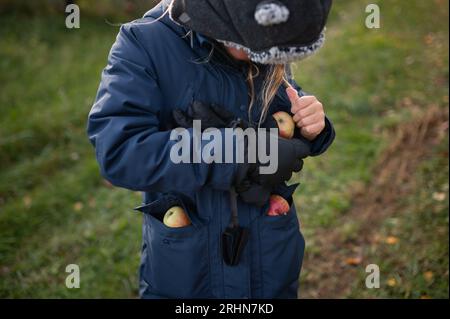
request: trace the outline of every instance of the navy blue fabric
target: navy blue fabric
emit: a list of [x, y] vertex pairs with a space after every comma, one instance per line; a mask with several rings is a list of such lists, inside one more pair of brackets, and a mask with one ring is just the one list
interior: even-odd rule
[[[173, 164], [169, 157], [171, 147], [175, 142], [168, 139], [174, 124], [170, 114], [176, 108], [185, 109], [195, 100], [221, 105], [240, 117], [247, 118], [248, 95], [245, 74], [237, 68], [221, 63], [198, 63], [209, 55], [208, 43], [201, 44], [198, 37], [185, 36], [188, 30], [175, 24], [167, 16], [156, 22], [163, 10], [159, 5], [142, 19], [122, 26], [110, 53], [107, 66], [104, 70], [96, 101], [89, 115], [88, 134], [95, 149], [102, 175], [115, 186], [143, 192], [143, 204], [137, 209], [143, 213], [143, 240], [140, 271], [140, 297], [145, 298], [296, 298], [305, 243], [301, 234], [294, 203], [288, 216], [270, 217], [264, 215], [267, 207], [257, 208], [238, 201], [240, 224], [250, 229], [250, 238], [239, 265], [234, 267], [227, 266], [222, 259], [220, 245], [221, 234], [230, 221], [229, 191], [236, 169], [236, 164]], [[192, 221], [192, 226], [179, 229], [168, 228], [162, 222], [163, 213], [173, 205], [183, 205]], [[273, 102], [272, 111], [290, 108], [285, 92], [280, 88], [279, 97]]]

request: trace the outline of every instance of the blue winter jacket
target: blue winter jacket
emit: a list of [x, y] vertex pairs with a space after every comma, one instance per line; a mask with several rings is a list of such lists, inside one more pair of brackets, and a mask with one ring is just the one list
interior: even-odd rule
[[[229, 194], [237, 164], [174, 164], [169, 157], [171, 146], [178, 142], [170, 140], [171, 129], [174, 125], [171, 113], [175, 108], [185, 109], [195, 100], [219, 104], [241, 118], [247, 118], [248, 94], [245, 72], [231, 64], [214, 61], [203, 62], [210, 52], [208, 39], [194, 33], [187, 36], [188, 30], [172, 22], [168, 16], [156, 21], [164, 9], [161, 3], [139, 20], [123, 25], [111, 50], [107, 66], [104, 70], [96, 101], [89, 115], [88, 135], [96, 151], [96, 156], [103, 176], [114, 185], [143, 193], [143, 204], [139, 209], [143, 214], [143, 240], [140, 271], [140, 297], [145, 298], [296, 298], [305, 243], [300, 231], [296, 210], [290, 196], [292, 192], [286, 187], [291, 205], [289, 215], [276, 217], [266, 216], [267, 206], [260, 208], [238, 201], [239, 223], [250, 230], [250, 237], [238, 266], [228, 266], [223, 261], [220, 245], [221, 234], [230, 222], [230, 207]], [[184, 206], [193, 224], [183, 228], [168, 228], [160, 220], [166, 209], [176, 205]], [[315, 155], [323, 153], [332, 142], [334, 131], [327, 118], [327, 129], [311, 144]], [[280, 89], [270, 109], [271, 113], [279, 110], [290, 111], [290, 104], [284, 89]], [[259, 119], [258, 104], [255, 108], [255, 119]]]

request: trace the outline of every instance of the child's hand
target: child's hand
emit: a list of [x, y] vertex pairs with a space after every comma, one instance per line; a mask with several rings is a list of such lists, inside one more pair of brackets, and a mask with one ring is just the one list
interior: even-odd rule
[[323, 130], [325, 127], [325, 114], [323, 106], [321, 102], [319, 102], [315, 96], [307, 96], [299, 97], [297, 92], [293, 87], [288, 87], [286, 90], [292, 105], [291, 110], [292, 114], [294, 114], [293, 118], [297, 126], [301, 129], [300, 132], [304, 137], [310, 141], [314, 140]]

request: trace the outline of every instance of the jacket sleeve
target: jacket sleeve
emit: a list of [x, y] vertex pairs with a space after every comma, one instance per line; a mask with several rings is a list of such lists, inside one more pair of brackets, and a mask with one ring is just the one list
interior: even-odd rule
[[[312, 141], [310, 141], [312, 153], [311, 156], [318, 156], [326, 152], [333, 142], [336, 135], [334, 127], [330, 119], [326, 115], [325, 120], [325, 127], [323, 131]], [[308, 95], [296, 82], [293, 77], [290, 65], [288, 65], [286, 71], [288, 80], [291, 85], [298, 91], [300, 96]], [[298, 137], [305, 141], [308, 141], [299, 134], [298, 133]], [[285, 100], [289, 105], [290, 110], [290, 102], [288, 98]]]
[[[171, 131], [160, 131], [158, 115], [160, 108], [164, 103], [164, 97], [158, 86], [150, 52], [144, 49], [139, 39], [139, 30], [129, 25], [123, 25], [109, 55], [107, 67], [104, 69], [96, 100], [89, 115], [87, 132], [90, 140], [94, 147], [102, 175], [114, 185], [132, 190], [161, 192], [174, 191], [194, 191], [206, 186], [221, 190], [229, 190], [237, 168], [236, 164], [204, 163], [174, 163], [170, 157], [172, 147], [176, 144], [180, 145], [180, 141], [171, 140]], [[198, 144], [202, 149], [206, 143], [194, 144], [194, 138], [191, 129], [188, 139], [181, 139], [184, 147], [191, 147]], [[223, 129], [220, 134], [224, 135]]]

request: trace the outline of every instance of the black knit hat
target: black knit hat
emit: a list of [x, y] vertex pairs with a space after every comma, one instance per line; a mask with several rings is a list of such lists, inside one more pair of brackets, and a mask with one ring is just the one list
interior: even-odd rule
[[314, 53], [323, 45], [325, 27], [333, 0], [196, 0], [173, 0], [171, 4], [170, 15], [175, 22], [202, 34], [215, 39], [227, 45], [242, 49], [247, 53], [252, 61], [264, 64], [275, 64], [286, 63], [304, 58]]

